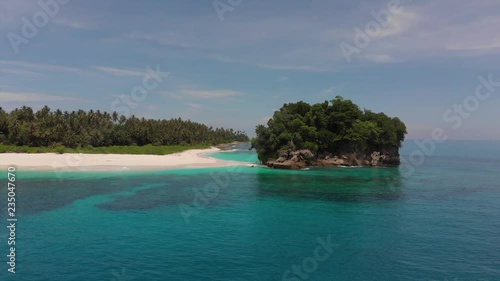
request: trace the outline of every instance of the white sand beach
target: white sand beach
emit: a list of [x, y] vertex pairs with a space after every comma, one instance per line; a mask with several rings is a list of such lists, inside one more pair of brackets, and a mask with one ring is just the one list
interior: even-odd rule
[[44, 153], [39, 154], [15, 153], [6, 153], [0, 154], [0, 168], [6, 168], [12, 166], [34, 170], [48, 170], [53, 169], [76, 170], [88, 170], [92, 171], [107, 170], [136, 169], [157, 169], [190, 168], [219, 167], [246, 164], [241, 162], [236, 162], [221, 160], [210, 157], [206, 154], [219, 151], [216, 147], [208, 149], [200, 149], [192, 150], [166, 155], [138, 155], [116, 154], [66, 154]]

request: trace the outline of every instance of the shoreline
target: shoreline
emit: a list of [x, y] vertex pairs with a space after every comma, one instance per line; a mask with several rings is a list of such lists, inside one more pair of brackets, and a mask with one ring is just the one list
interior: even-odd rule
[[78, 171], [115, 171], [138, 170], [161, 170], [191, 168], [204, 168], [246, 165], [250, 163], [222, 160], [209, 157], [207, 154], [223, 151], [221, 149], [214, 147], [207, 149], [196, 149], [165, 155], [147, 155], [125, 154], [101, 154], [69, 153], [65, 154], [47, 153], [34, 154], [28, 153], [4, 153], [0, 154], [0, 168], [5, 169], [12, 166], [24, 169], [46, 171], [55, 170]]

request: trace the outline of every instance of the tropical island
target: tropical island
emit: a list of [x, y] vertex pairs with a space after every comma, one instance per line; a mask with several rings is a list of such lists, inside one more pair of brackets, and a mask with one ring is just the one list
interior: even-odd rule
[[167, 120], [161, 120], [138, 118], [133, 115], [128, 118], [115, 112], [111, 113], [92, 110], [88, 111], [81, 110], [68, 112], [59, 110], [52, 111], [47, 105], [35, 112], [31, 107], [24, 106], [15, 109], [8, 113], [0, 107], [0, 153], [10, 152], [25, 153], [70, 153], [74, 152], [85, 153], [142, 154], [149, 154], [164, 155], [191, 149], [201, 149], [224, 143], [239, 142], [248, 142], [249, 139], [245, 132], [229, 129], [209, 127], [206, 125], [179, 118]]
[[[27, 167], [67, 166], [90, 167], [102, 166], [111, 167], [172, 167], [187, 166], [200, 167], [233, 165], [237, 164], [200, 156], [204, 153], [218, 150], [214, 145], [224, 150], [224, 144], [250, 141], [245, 132], [221, 128], [214, 128], [200, 123], [179, 119], [162, 120], [120, 116], [115, 112], [88, 111], [80, 110], [71, 112], [58, 110], [52, 111], [47, 105], [35, 112], [31, 107], [24, 106], [7, 112], [0, 107], [0, 153], [4, 153], [0, 165], [17, 164]], [[376, 113], [366, 109], [362, 109], [350, 100], [337, 96], [335, 99], [311, 105], [302, 101], [284, 104], [266, 124], [256, 126], [256, 136], [251, 142], [251, 148], [255, 149], [261, 162], [269, 167], [285, 169], [301, 169], [312, 166], [395, 166], [400, 163], [399, 150], [407, 132], [405, 124], [397, 117], [392, 118], [382, 113]], [[85, 159], [75, 165], [65, 157], [56, 156], [61, 154], [79, 155]], [[37, 153], [36, 159], [26, 153]]]
[[231, 129], [215, 128], [199, 123], [180, 119], [160, 120], [121, 116], [115, 112], [111, 113], [91, 110], [65, 111], [58, 110], [52, 111], [47, 105], [36, 112], [30, 107], [24, 106], [7, 112], [0, 107], [0, 167], [16, 166], [35, 170], [91, 170], [142, 169], [157, 169], [191, 167], [218, 167], [238, 164], [203, 156], [220, 150], [216, 147], [220, 144], [240, 142], [248, 142], [249, 138], [244, 132]]
[[337, 96], [334, 100], [311, 105], [302, 101], [284, 104], [282, 108], [274, 113], [273, 117], [268, 121], [267, 126], [261, 125], [256, 127], [256, 137], [252, 141], [252, 148], [256, 149], [259, 160], [268, 167], [286, 169], [302, 169], [308, 166], [395, 166], [400, 164], [399, 150], [407, 132], [405, 124], [397, 117], [392, 118], [383, 113], [375, 113], [366, 109], [362, 110], [350, 100]]

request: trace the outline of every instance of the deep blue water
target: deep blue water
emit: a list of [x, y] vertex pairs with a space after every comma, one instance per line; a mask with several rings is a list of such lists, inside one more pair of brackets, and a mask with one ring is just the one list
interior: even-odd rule
[[[0, 227], [0, 280], [232, 280], [379, 280], [383, 281], [410, 280], [500, 280], [500, 142], [467, 142], [449, 141], [441, 145], [409, 174], [404, 168], [346, 168], [312, 169], [308, 171], [279, 171], [256, 167], [242, 167], [139, 172], [66, 172], [60, 181], [53, 172], [17, 171], [17, 213], [16, 275], [7, 272], [7, 227]], [[256, 159], [248, 150], [212, 155], [221, 158], [237, 160]], [[2, 176], [0, 200], [5, 207], [0, 207], [0, 223], [6, 225], [6, 177]], [[418, 148], [412, 141], [407, 141], [401, 152], [406, 159]]]

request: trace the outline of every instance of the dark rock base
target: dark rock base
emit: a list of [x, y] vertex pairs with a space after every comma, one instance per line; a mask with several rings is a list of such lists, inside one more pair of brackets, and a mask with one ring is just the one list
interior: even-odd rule
[[391, 149], [391, 151], [373, 151], [372, 153], [368, 154], [357, 152], [343, 153], [339, 155], [335, 155], [328, 153], [315, 154], [309, 150], [287, 151], [281, 153], [279, 158], [275, 160], [270, 160], [266, 163], [268, 167], [280, 169], [289, 169], [294, 170], [303, 169], [309, 166], [327, 167], [342, 166], [368, 166], [377, 167], [396, 166], [400, 164], [400, 159], [398, 149]]

